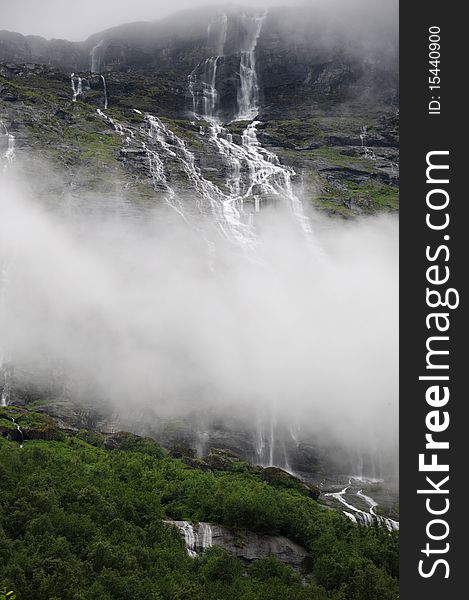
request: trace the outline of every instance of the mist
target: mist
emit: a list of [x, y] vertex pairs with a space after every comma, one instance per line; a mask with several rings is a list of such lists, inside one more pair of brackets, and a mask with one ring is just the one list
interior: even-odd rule
[[[197, 414], [205, 418], [234, 417], [248, 423], [275, 418], [276, 422], [355, 448], [379, 446], [381, 452], [395, 453], [397, 438], [397, 296], [398, 284], [397, 219], [390, 216], [371, 217], [351, 222], [340, 222], [311, 214], [318, 248], [311, 250], [279, 207], [265, 208], [257, 224], [259, 240], [255, 255], [244, 255], [220, 237], [209, 244], [199, 231], [210, 231], [211, 223], [202, 221], [193, 229], [164, 207], [137, 212], [124, 202], [92, 211], [72, 211], [63, 199], [60, 211], [40, 202], [25, 184], [3, 174], [0, 201], [0, 261], [2, 277], [0, 303], [0, 344], [4, 361], [33, 374], [60, 370], [74, 396], [104, 402], [121, 414], [161, 417]], [[100, 206], [100, 198], [85, 198], [84, 206]], [[41, 177], [50, 177], [45, 167]]]
[[1, 12], [0, 29], [18, 32], [27, 35], [39, 35], [48, 39], [54, 38], [80, 42], [100, 31], [127, 23], [139, 21], [158, 21], [182, 10], [201, 9], [208, 7], [235, 5], [245, 6], [249, 8], [290, 7], [301, 6], [301, 14], [310, 13], [316, 17], [312, 24], [316, 24], [321, 21], [323, 35], [330, 27], [353, 39], [362, 36], [368, 37], [374, 33], [396, 32], [398, 4], [395, 0], [355, 0], [351, 2], [344, 0], [252, 0], [229, 3], [218, 0], [175, 0], [169, 4], [160, 0], [135, 0], [131, 3], [125, 0], [84, 0], [78, 3], [65, 0], [43, 0], [39, 3], [35, 0], [16, 0], [16, 2], [3, 3]]

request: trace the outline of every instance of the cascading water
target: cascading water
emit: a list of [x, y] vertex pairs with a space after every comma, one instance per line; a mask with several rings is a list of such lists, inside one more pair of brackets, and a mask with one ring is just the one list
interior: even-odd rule
[[91, 53], [91, 68], [90, 66], [91, 73], [95, 73], [100, 74], [101, 79], [103, 84], [104, 100], [104, 109], [107, 110], [108, 108], [108, 91], [107, 84], [106, 80], [104, 76], [101, 72], [101, 67], [103, 59], [105, 48], [105, 41], [101, 40], [97, 45], [92, 48]]
[[209, 24], [207, 30], [207, 47], [216, 51], [217, 55], [222, 55], [224, 51], [224, 47], [227, 39], [228, 19], [227, 14], [222, 14], [215, 17]]
[[376, 160], [376, 156], [373, 151], [369, 148], [367, 147], [366, 142], [368, 134], [368, 130], [367, 126], [363, 126], [361, 130], [360, 137], [362, 149], [364, 150], [365, 158], [371, 159], [372, 160]]
[[0, 407], [4, 407], [8, 406], [10, 399], [10, 393], [8, 380], [5, 374], [4, 376], [4, 380], [2, 386], [2, 390], [0, 400]]
[[237, 120], [252, 120], [257, 116], [259, 109], [259, 88], [256, 67], [256, 60], [255, 55], [257, 44], [265, 18], [265, 14], [261, 16], [242, 15], [241, 19], [245, 32], [245, 39], [241, 42], [240, 61], [240, 69], [239, 76], [240, 82], [238, 90], [238, 109]]
[[[240, 144], [234, 143], [233, 137], [221, 123], [218, 114], [219, 94], [217, 90], [217, 73], [221, 56], [214, 56], [197, 65], [189, 77], [189, 91], [192, 97], [193, 113], [195, 117], [209, 122], [210, 142], [214, 144], [228, 168], [229, 175], [226, 184], [229, 191], [230, 202], [252, 230], [254, 214], [260, 212], [262, 196], [275, 197], [288, 203], [295, 218], [300, 225], [309, 243], [317, 254], [319, 250], [314, 242], [310, 220], [305, 216], [302, 203], [293, 190], [292, 179], [295, 173], [293, 169], [283, 166], [276, 155], [262, 147], [258, 140], [257, 133], [258, 121], [252, 121], [243, 132]], [[259, 89], [255, 59], [256, 48], [266, 16], [245, 15], [241, 16], [240, 55], [240, 63], [238, 97], [238, 109], [234, 120], [252, 120], [259, 112]], [[243, 211], [246, 201], [252, 201], [254, 210], [247, 218]], [[226, 40], [226, 27], [225, 38], [221, 47], [224, 48]]]
[[11, 417], [11, 420], [16, 427], [18, 434], [18, 439], [19, 447], [22, 448], [23, 448], [24, 442], [24, 435], [19, 425], [13, 417]]
[[93, 47], [91, 51], [91, 67], [90, 69], [92, 73], [101, 73], [101, 66], [105, 49], [105, 41], [101, 40], [98, 44]]
[[[192, 97], [193, 105], [193, 112], [196, 117], [200, 119], [199, 115], [208, 119], [217, 119], [218, 93], [216, 87], [218, 66], [221, 56], [215, 56], [205, 60], [202, 64], [197, 66], [195, 70], [189, 75], [189, 90]], [[194, 90], [197, 83], [201, 90]]]
[[184, 537], [187, 553], [190, 557], [195, 558], [198, 554], [202, 554], [205, 550], [213, 545], [213, 537], [212, 526], [208, 523], [199, 523], [198, 527], [195, 527], [190, 523], [186, 521], [166, 521], [167, 524], [174, 525], [178, 528], [182, 536]]
[[288, 472], [293, 474], [291, 467], [289, 463], [285, 444], [283, 440], [283, 436], [279, 434], [277, 425], [273, 410], [267, 423], [265, 414], [258, 414], [258, 422], [255, 434], [255, 441], [254, 445], [256, 452], [256, 463], [264, 467], [276, 466]]
[[105, 78], [104, 75], [101, 75], [102, 83], [103, 81], [104, 99], [104, 109], [107, 110], [108, 108], [108, 96], [107, 83]]
[[[260, 211], [263, 198], [280, 200], [288, 205], [292, 214], [299, 225], [314, 256], [322, 254], [314, 239], [310, 220], [304, 213], [302, 202], [294, 192], [292, 181], [294, 170], [281, 164], [278, 156], [262, 147], [257, 137], [257, 129], [261, 122], [254, 120], [259, 111], [260, 92], [256, 68], [256, 48], [266, 16], [243, 14], [240, 22], [239, 47], [240, 65], [237, 98], [238, 107], [233, 119], [251, 121], [242, 133], [241, 143], [235, 143], [232, 134], [222, 125], [219, 115], [220, 94], [218, 88], [220, 83], [218, 75], [226, 43], [227, 25], [222, 27], [217, 37], [220, 54], [206, 59], [196, 66], [189, 77], [189, 92], [192, 98], [192, 111], [195, 118], [208, 122], [209, 142], [215, 146], [227, 168], [226, 186], [228, 193], [224, 203], [235, 208], [237, 220], [243, 220], [251, 238], [257, 238], [254, 226], [254, 215]], [[268, 433], [262, 426], [258, 430], [256, 442], [257, 462], [264, 466], [276, 465], [290, 471], [285, 444], [280, 448], [275, 439], [275, 426], [273, 416]], [[211, 40], [214, 30], [209, 26], [207, 47], [215, 47]], [[245, 209], [247, 202], [252, 203], [253, 209], [246, 216]]]
[[6, 147], [0, 159], [6, 162], [6, 167], [10, 163], [15, 159], [15, 155], [16, 141], [15, 137], [8, 129], [5, 123], [0, 120], [0, 127], [3, 131], [1, 135], [4, 139], [6, 141], [5, 146]]
[[71, 73], [71, 84], [73, 92], [72, 102], [76, 102], [77, 98], [83, 93], [82, 84], [82, 78], [79, 76], [75, 76], [75, 73]]
[[194, 154], [188, 150], [185, 142], [175, 134], [157, 117], [147, 114], [145, 120], [149, 137], [159, 143], [165, 153], [170, 154], [180, 162], [186, 175], [199, 195], [202, 201], [199, 205], [201, 212], [210, 212], [226, 239], [244, 249], [252, 248], [255, 244], [255, 239], [252, 231], [242, 220], [235, 198], [219, 189], [215, 184], [203, 177], [199, 168], [196, 164]]
[[[350, 478], [348, 485], [338, 492], [332, 492], [324, 494], [325, 497], [333, 498], [345, 506], [349, 510], [343, 512], [347, 517], [355, 523], [363, 524], [369, 526], [376, 523], [387, 528], [390, 532], [399, 530], [399, 522], [389, 518], [377, 515], [375, 510], [378, 504], [373, 498], [362, 493], [361, 489], [355, 492], [349, 492], [353, 484]], [[350, 503], [353, 495], [360, 498], [370, 507], [368, 511], [363, 510]], [[347, 500], [343, 497], [347, 495]]]

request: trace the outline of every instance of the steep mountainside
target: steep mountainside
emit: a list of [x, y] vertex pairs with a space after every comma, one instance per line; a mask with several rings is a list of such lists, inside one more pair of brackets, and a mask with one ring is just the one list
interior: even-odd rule
[[[255, 209], [255, 197], [269, 202], [273, 190], [259, 188], [258, 181], [278, 179], [278, 173], [268, 173], [258, 159], [255, 182], [244, 180], [252, 165], [243, 148], [250, 142], [243, 133], [255, 134], [260, 143], [291, 168], [292, 182], [300, 185], [307, 201], [328, 212], [346, 215], [397, 209], [398, 162], [397, 83], [396, 39], [377, 25], [375, 30], [347, 34], [320, 12], [276, 9], [264, 14], [234, 9], [189, 13], [162, 22], [133, 24], [105, 31], [80, 44], [0, 32], [0, 100], [0, 117], [9, 133], [17, 137], [17, 150], [41, 147], [40, 154], [65, 167], [73, 186], [93, 188], [98, 177], [85, 155], [97, 148], [103, 165], [121, 177], [127, 189], [137, 188], [137, 196], [165, 193], [164, 180], [155, 181], [151, 157], [142, 150], [151, 129], [146, 113], [160, 118], [171, 133], [161, 132], [168, 142], [173, 133], [188, 147], [202, 176], [219, 187], [222, 193], [233, 193], [233, 173], [241, 162], [241, 191], [247, 212]], [[163, 151], [168, 183], [190, 188], [182, 159]], [[232, 124], [215, 133], [212, 121]], [[102, 109], [120, 125], [116, 127], [95, 109]], [[258, 125], [249, 131], [245, 127], [256, 117]], [[122, 135], [121, 125], [132, 134]]]
[[[228, 7], [186, 13], [155, 23], [136, 23], [106, 30], [79, 44], [0, 31], [0, 167], [22, 174], [34, 197], [49, 206], [92, 211], [96, 204], [134, 215], [159, 205], [193, 229], [200, 227], [200, 217], [209, 215], [211, 226], [201, 234], [211, 248], [218, 237], [247, 257], [256, 245], [256, 226], [265, 206], [278, 205], [310, 249], [314, 247], [315, 208], [329, 216], [348, 218], [398, 210], [398, 111], [397, 40], [379, 20], [371, 28], [362, 14], [343, 15], [340, 24], [319, 8], [300, 11], [283, 7], [264, 12]], [[152, 414], [116, 414], [97, 393], [75, 397], [59, 369], [46, 375], [44, 385], [25, 368], [9, 364], [0, 353], [0, 389], [4, 411], [15, 405], [27, 414], [33, 408], [55, 427], [74, 436], [83, 428], [108, 435], [124, 428], [152, 438], [203, 469], [211, 448], [224, 448], [252, 462], [292, 470], [314, 483], [334, 482], [328, 504], [343, 511], [352, 494], [356, 512], [345, 511], [351, 520], [397, 526], [393, 520], [381, 521], [359, 486], [343, 488], [351, 472], [380, 476], [376, 451], [358, 457], [326, 440], [311, 440], [288, 423], [242, 424], [235, 417], [208, 422], [197, 415], [162, 419]], [[398, 510], [382, 489], [387, 517], [395, 518]], [[18, 430], [9, 423], [2, 433], [12, 438]], [[174, 520], [188, 516], [174, 511]], [[36, 439], [34, 427], [27, 436]]]

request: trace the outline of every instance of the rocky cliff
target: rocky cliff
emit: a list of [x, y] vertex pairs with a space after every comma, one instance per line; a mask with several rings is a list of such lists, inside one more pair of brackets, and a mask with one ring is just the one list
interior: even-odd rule
[[[101, 168], [87, 160], [87, 153], [95, 151], [101, 165], [114, 172], [127, 190], [136, 189], [137, 196], [166, 192], [161, 180], [154, 190], [148, 156], [139, 142], [145, 125], [143, 114], [158, 116], [186, 144], [205, 178], [224, 189], [232, 166], [210, 140], [210, 117], [230, 124], [218, 137], [242, 146], [242, 136], [247, 124], [242, 119], [258, 119], [257, 136], [261, 143], [295, 171], [293, 177], [319, 209], [347, 217], [356, 214], [396, 209], [398, 180], [397, 53], [396, 39], [379, 25], [356, 32], [361, 15], [354, 16], [348, 33], [330, 18], [315, 10], [272, 9], [266, 14], [232, 8], [185, 13], [164, 21], [127, 25], [102, 32], [79, 44], [0, 32], [0, 117], [8, 131], [16, 136], [18, 149], [34, 150], [64, 167], [72, 186], [83, 187], [83, 172], [89, 188], [99, 184]], [[170, 183], [185, 187], [183, 170], [170, 155], [165, 157]], [[108, 116], [133, 133], [137, 143], [124, 143], [127, 137], [95, 110], [109, 108]], [[247, 183], [246, 206], [260, 192]]]
[[[89, 210], [96, 203], [141, 210], [160, 204], [192, 224], [201, 213], [208, 214], [233, 245], [250, 246], [256, 218], [266, 204], [286, 204], [304, 233], [311, 226], [304, 215], [310, 204], [331, 216], [346, 218], [380, 212], [395, 212], [398, 207], [398, 170], [397, 45], [395, 37], [378, 22], [371, 29], [360, 15], [350, 14], [349, 30], [317, 10], [270, 9], [266, 14], [246, 9], [227, 8], [182, 14], [164, 21], [132, 24], [104, 31], [79, 44], [0, 31], [0, 159], [27, 174], [35, 195], [53, 207], [67, 200], [71, 206]], [[295, 437], [285, 425], [246, 428], [233, 418], [205, 423], [192, 414], [186, 418], [158, 419], [150, 415], [115, 415], [96, 394], [76, 400], [61, 378], [52, 381], [49, 373], [28, 383], [28, 373], [3, 364], [0, 388], [4, 405], [35, 406], [44, 416], [44, 431], [49, 432], [50, 417], [63, 429], [76, 432], [85, 427], [110, 434], [123, 428], [155, 438], [168, 448], [180, 446], [206, 456], [212, 448], [225, 448], [257, 464], [281, 466], [322, 480], [326, 474], [352, 473], [357, 459], [332, 445]], [[11, 421], [3, 426], [16, 433]], [[46, 165], [48, 178], [39, 177]]]

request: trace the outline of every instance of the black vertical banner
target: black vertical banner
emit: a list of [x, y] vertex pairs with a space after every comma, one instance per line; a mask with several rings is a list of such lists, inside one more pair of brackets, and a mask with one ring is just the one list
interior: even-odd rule
[[468, 535], [467, 518], [469, 493], [463, 489], [469, 480], [467, 465], [469, 436], [466, 406], [469, 401], [464, 380], [469, 372], [469, 355], [466, 348], [466, 284], [469, 268], [469, 225], [467, 220], [469, 191], [462, 186], [466, 174], [466, 147], [469, 128], [466, 114], [469, 106], [467, 74], [469, 70], [465, 51], [467, 20], [462, 13], [464, 3], [428, 1], [424, 3], [400, 2], [401, 152], [401, 239], [400, 262], [401, 268], [400, 307], [401, 373], [400, 390], [401, 600], [463, 598], [466, 593]]

